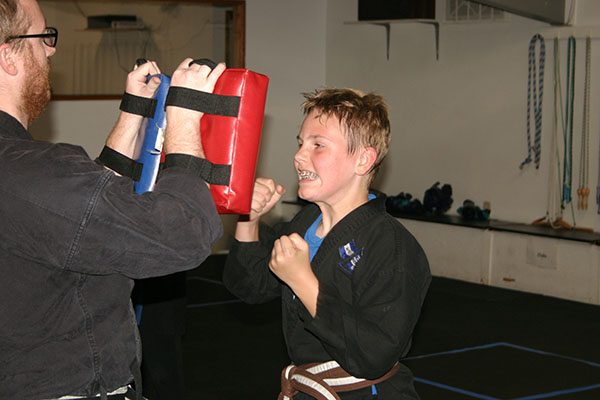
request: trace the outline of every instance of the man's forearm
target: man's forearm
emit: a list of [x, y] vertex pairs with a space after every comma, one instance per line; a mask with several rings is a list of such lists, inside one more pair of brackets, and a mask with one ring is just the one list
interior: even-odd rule
[[126, 112], [121, 112], [115, 126], [109, 135], [106, 141], [106, 146], [130, 158], [133, 158], [135, 150], [138, 146], [138, 134], [143, 120], [143, 116], [128, 113]]
[[165, 145], [164, 149], [166, 154], [187, 154], [201, 158], [205, 158], [205, 154], [203, 148], [200, 131], [200, 120], [203, 114], [199, 112], [171, 106], [167, 108], [167, 121]]

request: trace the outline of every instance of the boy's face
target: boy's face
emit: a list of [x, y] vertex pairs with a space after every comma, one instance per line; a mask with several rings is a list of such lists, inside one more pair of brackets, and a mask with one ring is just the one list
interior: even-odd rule
[[308, 201], [333, 205], [341, 201], [348, 200], [346, 196], [350, 194], [355, 187], [358, 178], [355, 172], [358, 155], [348, 155], [347, 141], [337, 118], [325, 116], [319, 117], [314, 110], [306, 116], [298, 137], [299, 149], [294, 158], [294, 163], [299, 179], [299, 188], [298, 193], [299, 197]]

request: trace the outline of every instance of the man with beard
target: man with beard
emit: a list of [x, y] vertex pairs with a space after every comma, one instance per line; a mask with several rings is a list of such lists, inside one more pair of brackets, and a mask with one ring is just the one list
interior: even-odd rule
[[[207, 183], [187, 166], [204, 160], [204, 153], [199, 133], [201, 113], [174, 106], [166, 108], [168, 124], [164, 147], [167, 159], [154, 191], [141, 196], [134, 193], [132, 179], [115, 173], [93, 160], [78, 146], [34, 141], [26, 128], [39, 115], [50, 98], [48, 78], [50, 56], [54, 55], [58, 32], [48, 27], [36, 0], [0, 0], [0, 222], [0, 398], [13, 400], [97, 398], [123, 399], [140, 398], [142, 393], [132, 394], [131, 381], [139, 389], [140, 346], [130, 295], [134, 279], [165, 275], [197, 267], [210, 253], [211, 245], [222, 235], [222, 227]], [[171, 85], [210, 93], [225, 66], [220, 64], [212, 70], [185, 59], [172, 75]], [[143, 116], [123, 111], [105, 143], [112, 151], [131, 158]], [[126, 84], [126, 93], [140, 101], [152, 97], [160, 82], [156, 77], [147, 82], [147, 76], [160, 72], [155, 62], [147, 62], [129, 73]]]

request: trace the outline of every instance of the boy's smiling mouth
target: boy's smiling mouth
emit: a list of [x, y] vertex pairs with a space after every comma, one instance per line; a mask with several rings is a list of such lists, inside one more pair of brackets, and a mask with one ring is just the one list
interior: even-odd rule
[[318, 176], [316, 173], [309, 171], [298, 171], [298, 173], [300, 181], [307, 180], [314, 180], [318, 178]]

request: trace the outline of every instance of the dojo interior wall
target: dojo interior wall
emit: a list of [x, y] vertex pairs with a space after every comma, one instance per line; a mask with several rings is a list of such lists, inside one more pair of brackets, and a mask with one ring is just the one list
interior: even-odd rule
[[[584, 1], [576, 2], [573, 28], [559, 27], [510, 14], [502, 22], [440, 23], [438, 60], [435, 55], [435, 40], [433, 26], [416, 23], [391, 24], [389, 58], [386, 59], [385, 32], [382, 26], [347, 24], [356, 20], [356, 1], [332, 0], [327, 3], [327, 42], [326, 85], [331, 86], [351, 86], [376, 91], [387, 99], [390, 107], [393, 135], [391, 149], [382, 176], [377, 181], [378, 189], [392, 195], [405, 191], [422, 200], [424, 191], [437, 181], [452, 184], [454, 203], [449, 213], [453, 215], [466, 198], [481, 206], [484, 201], [491, 201], [493, 218], [528, 224], [546, 214], [553, 120], [553, 38], [559, 37], [563, 93], [566, 80], [567, 37], [572, 33], [578, 38], [574, 106], [572, 192], [574, 211], [568, 204], [562, 215], [565, 221], [598, 231], [600, 220], [595, 199], [599, 162], [598, 158], [599, 134], [598, 108], [600, 81], [594, 74], [600, 61], [599, 3]], [[498, 232], [409, 220], [403, 220], [425, 249], [435, 275], [521, 290], [596, 304], [600, 304], [599, 270], [600, 260], [598, 245], [514, 233]], [[545, 36], [546, 54], [543, 106], [542, 158], [539, 170], [531, 164], [520, 170], [519, 166], [526, 156], [526, 112], [529, 40], [536, 32]], [[590, 205], [587, 211], [576, 210], [580, 157], [584, 83], [585, 37], [592, 35], [589, 164]], [[445, 1], [436, 1], [438, 19], [443, 20]], [[563, 134], [559, 130], [558, 137], [561, 161]]]
[[[349, 6], [345, 0], [328, 1], [327, 42], [327, 84], [333, 86], [354, 86], [376, 91], [389, 100], [393, 133], [392, 145], [384, 176], [379, 182], [381, 190], [389, 194], [405, 191], [422, 200], [425, 189], [437, 181], [451, 184], [454, 190], [454, 214], [464, 199], [470, 199], [480, 206], [486, 200], [492, 203], [492, 218], [527, 223], [545, 215], [546, 207], [553, 115], [553, 39], [556, 34], [565, 39], [571, 29], [551, 27], [547, 24], [508, 14], [505, 22], [440, 24], [439, 61], [435, 57], [433, 26], [421, 24], [391, 24], [389, 61], [385, 57], [384, 28], [372, 25], [351, 25], [343, 23], [356, 18], [355, 7]], [[546, 38], [546, 63], [543, 105], [542, 160], [539, 171], [531, 164], [520, 170], [519, 165], [526, 157], [526, 120], [527, 60], [529, 41], [535, 33], [540, 33]], [[573, 136], [573, 195], [576, 199], [581, 131], [584, 65], [584, 39], [577, 41], [576, 85]], [[598, 166], [598, 108], [600, 80], [594, 76], [592, 68], [589, 177], [591, 192], [595, 194]], [[598, 229], [600, 225], [595, 199], [590, 197], [591, 206], [586, 212], [574, 210], [577, 225]], [[593, 41], [592, 66], [600, 64], [600, 50], [593, 51], [599, 41]], [[562, 71], [565, 75], [566, 40], [561, 40]], [[571, 211], [566, 209], [563, 218], [572, 223]], [[585, 29], [575, 29], [577, 36], [584, 37]], [[438, 11], [443, 12], [444, 2], [438, 2]]]
[[[385, 31], [381, 26], [345, 23], [357, 20], [357, 0], [247, 0], [246, 67], [271, 77], [267, 103], [258, 174], [272, 177], [287, 187], [286, 200], [295, 200], [297, 183], [291, 160], [296, 149], [295, 137], [303, 120], [299, 108], [302, 92], [325, 86], [348, 86], [376, 92], [384, 96], [389, 104], [393, 134], [392, 144], [382, 175], [376, 180], [376, 188], [392, 195], [404, 191], [422, 200], [424, 191], [437, 181], [453, 185], [454, 203], [449, 213], [454, 214], [464, 199], [470, 199], [480, 206], [485, 201], [491, 201], [493, 218], [526, 224], [545, 215], [546, 209], [553, 114], [552, 78], [552, 39], [558, 34], [561, 40], [563, 84], [565, 80], [566, 37], [572, 32], [578, 36], [573, 138], [573, 196], [575, 200], [578, 179], [584, 68], [584, 38], [587, 33], [600, 37], [597, 2], [579, 0], [573, 28], [554, 27], [545, 23], [509, 14], [504, 22], [440, 24], [439, 59], [436, 59], [433, 26], [417, 23], [391, 24], [389, 61], [386, 57]], [[118, 101], [54, 101], [47, 112], [32, 128], [33, 134], [49, 131], [48, 139], [81, 144], [95, 157], [117, 116]], [[529, 40], [537, 32], [546, 37], [546, 74], [543, 103], [542, 161], [538, 171], [531, 164], [520, 170], [519, 165], [526, 155], [526, 125], [527, 55]], [[589, 181], [591, 192], [588, 211], [575, 211], [577, 225], [600, 230], [600, 222], [594, 197], [598, 171], [598, 117], [600, 78], [594, 74], [600, 64], [600, 50], [595, 38], [592, 51]], [[489, 283], [491, 260], [488, 253], [481, 255], [472, 270], [488, 270], [484, 283]], [[445, 258], [429, 237], [422, 237], [434, 260]], [[282, 204], [275, 211], [275, 217], [289, 217], [296, 211], [294, 206]], [[445, 274], [469, 280], [482, 281], [471, 272]], [[227, 216], [223, 218], [230, 232], [235, 217]], [[442, 275], [446, 266], [435, 264], [433, 271]], [[563, 218], [572, 224], [571, 211], [568, 207]], [[216, 249], [225, 249], [230, 237], [226, 237]], [[443, 9], [444, 2], [437, 0], [438, 11]], [[597, 274], [597, 259], [593, 257], [594, 267]], [[580, 279], [589, 279], [585, 272]]]

